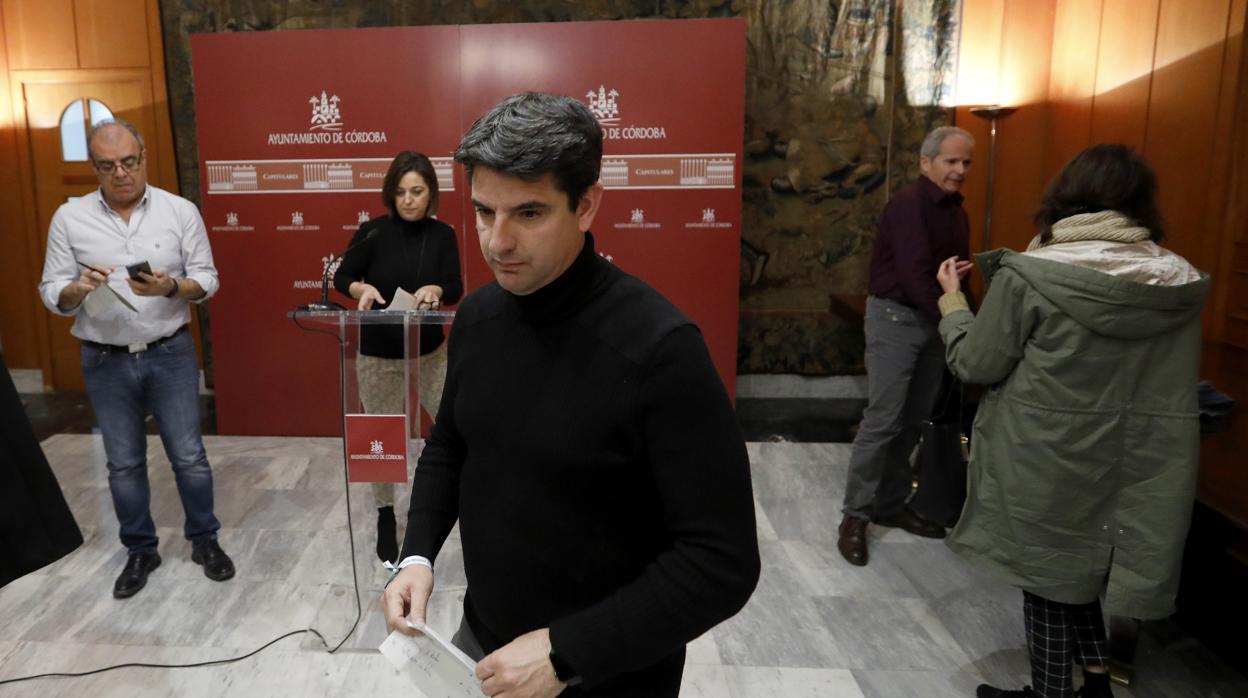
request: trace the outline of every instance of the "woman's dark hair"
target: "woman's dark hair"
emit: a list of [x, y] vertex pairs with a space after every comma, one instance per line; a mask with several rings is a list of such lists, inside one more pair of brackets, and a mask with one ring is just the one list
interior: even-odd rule
[[1164, 237], [1163, 224], [1156, 202], [1157, 180], [1154, 172], [1143, 156], [1129, 146], [1118, 144], [1098, 144], [1087, 148], [1072, 158], [1050, 182], [1045, 191], [1034, 219], [1041, 243], [1046, 243], [1052, 238], [1052, 224], [1073, 215], [1111, 210], [1121, 213], [1138, 225], [1150, 230], [1150, 240], [1157, 242]]
[[426, 218], [437, 213], [439, 202], [439, 191], [437, 174], [427, 155], [409, 150], [400, 152], [391, 163], [383, 181], [381, 193], [382, 201], [393, 217], [398, 218], [395, 202], [396, 191], [403, 176], [410, 172], [414, 172], [421, 176], [429, 191], [429, 203], [426, 213]]

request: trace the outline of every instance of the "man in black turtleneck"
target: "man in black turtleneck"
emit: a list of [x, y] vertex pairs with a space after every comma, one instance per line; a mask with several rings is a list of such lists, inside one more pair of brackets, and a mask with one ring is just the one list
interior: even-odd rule
[[410, 633], [404, 618], [422, 622], [433, 585], [432, 562], [458, 518], [468, 585], [457, 644], [476, 659], [483, 694], [510, 697], [596, 696], [661, 698], [678, 696], [686, 643], [741, 609], [758, 581], [759, 562], [748, 460], [731, 405], [696, 326], [654, 290], [598, 256], [588, 231], [601, 201], [602, 131], [587, 107], [571, 98], [530, 92], [507, 98], [474, 124], [454, 155], [468, 172], [482, 253], [497, 279], [464, 299], [451, 330], [447, 382], [435, 425], [416, 469], [402, 563], [382, 599], [389, 627]]

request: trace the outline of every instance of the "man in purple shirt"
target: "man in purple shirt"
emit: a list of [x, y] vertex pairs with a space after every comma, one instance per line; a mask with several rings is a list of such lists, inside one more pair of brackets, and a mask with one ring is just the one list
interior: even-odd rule
[[868, 522], [900, 528], [924, 537], [944, 538], [944, 528], [915, 514], [905, 505], [911, 489], [910, 455], [919, 438], [919, 423], [930, 414], [945, 369], [944, 348], [936, 329], [941, 316], [936, 303], [942, 292], [934, 276], [942, 260], [957, 256], [959, 276], [964, 279], [971, 266], [968, 249], [969, 227], [960, 192], [972, 160], [974, 141], [970, 134], [957, 127], [940, 127], [929, 133], [921, 148], [919, 180], [895, 193], [883, 211], [872, 255], [865, 320], [868, 403], [853, 446], [837, 546], [845, 560], [858, 567], [868, 563], [866, 535]]

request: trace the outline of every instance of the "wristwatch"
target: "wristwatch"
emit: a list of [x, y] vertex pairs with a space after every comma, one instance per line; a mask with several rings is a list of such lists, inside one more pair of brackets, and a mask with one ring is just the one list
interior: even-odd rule
[[582, 681], [582, 677], [561, 657], [552, 649], [549, 654], [549, 659], [558, 680], [568, 686], [574, 686], [579, 685]]

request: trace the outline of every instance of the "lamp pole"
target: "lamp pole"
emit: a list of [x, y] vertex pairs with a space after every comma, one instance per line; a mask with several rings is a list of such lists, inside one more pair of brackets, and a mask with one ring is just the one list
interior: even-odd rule
[[985, 209], [985, 223], [982, 238], [982, 251], [987, 251], [990, 244], [994, 191], [995, 167], [995, 156], [998, 120], [1004, 118], [1017, 111], [1017, 107], [1006, 107], [998, 105], [970, 108], [971, 114], [989, 121], [990, 125], [990, 149], [988, 167], [987, 192], [987, 199]]

